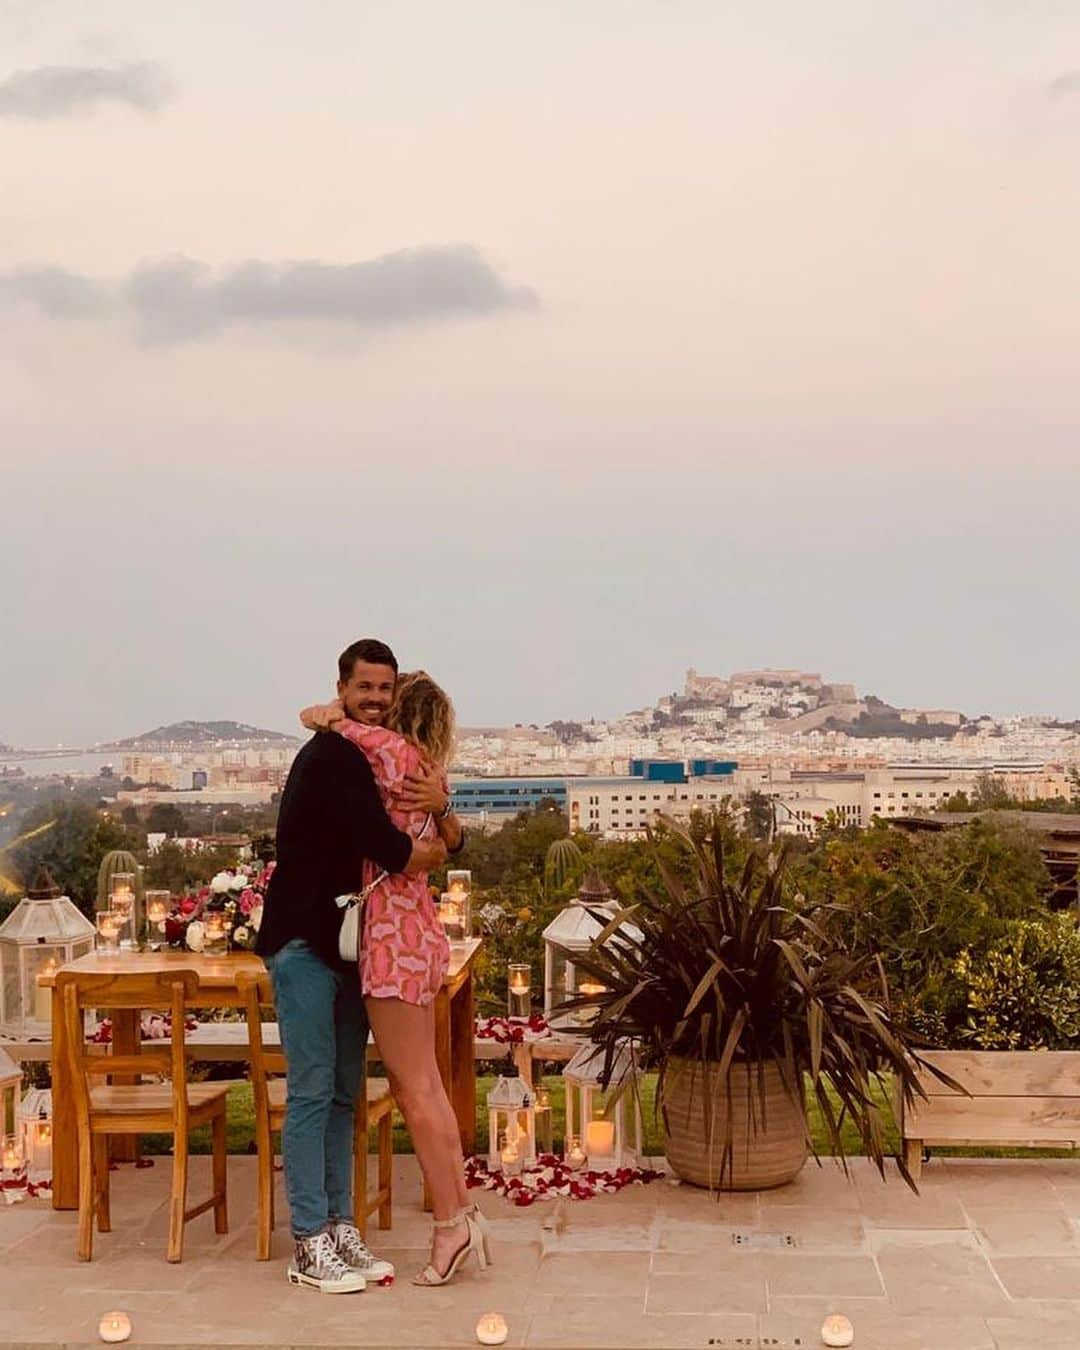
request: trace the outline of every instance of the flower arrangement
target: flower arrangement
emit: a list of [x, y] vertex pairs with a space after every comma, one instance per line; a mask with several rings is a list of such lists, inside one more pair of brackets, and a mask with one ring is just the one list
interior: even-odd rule
[[266, 891], [276, 863], [271, 862], [264, 867], [243, 865], [217, 873], [207, 885], [179, 900], [165, 921], [165, 941], [170, 946], [200, 952], [206, 941], [205, 918], [208, 913], [224, 913], [230, 950], [253, 950], [261, 922]]

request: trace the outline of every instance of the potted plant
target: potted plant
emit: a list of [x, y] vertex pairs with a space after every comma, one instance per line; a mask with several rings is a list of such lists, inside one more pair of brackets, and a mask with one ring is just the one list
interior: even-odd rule
[[[844, 1160], [844, 1123], [855, 1127], [864, 1150], [884, 1175], [884, 1121], [872, 1087], [887, 1076], [904, 1103], [922, 1095], [918, 1075], [922, 1062], [893, 1024], [885, 981], [878, 961], [850, 953], [836, 922], [825, 922], [824, 905], [807, 903], [787, 881], [788, 840], [753, 849], [740, 869], [730, 869], [725, 858], [726, 821], [714, 814], [707, 829], [687, 833], [672, 821], [666, 824], [692, 852], [696, 881], [688, 886], [658, 857], [662, 893], [644, 893], [608, 922], [587, 956], [576, 961], [604, 990], [568, 1004], [593, 1010], [590, 1034], [604, 1060], [601, 1083], [610, 1087], [619, 1044], [629, 1037], [638, 1045], [638, 1065], [658, 1071], [657, 1101], [669, 1164], [680, 1178], [713, 1189], [760, 1189], [791, 1181], [813, 1148], [804, 1104], [807, 1090], [816, 1098], [832, 1152]], [[901, 1172], [915, 1186], [902, 1159]]]

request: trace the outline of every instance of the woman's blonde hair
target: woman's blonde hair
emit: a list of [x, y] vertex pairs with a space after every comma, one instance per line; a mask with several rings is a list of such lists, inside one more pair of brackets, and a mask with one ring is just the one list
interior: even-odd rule
[[434, 762], [444, 768], [448, 765], [453, 751], [455, 732], [455, 715], [452, 702], [446, 694], [425, 671], [402, 673], [398, 678], [393, 704], [387, 717], [385, 725], [411, 741]]

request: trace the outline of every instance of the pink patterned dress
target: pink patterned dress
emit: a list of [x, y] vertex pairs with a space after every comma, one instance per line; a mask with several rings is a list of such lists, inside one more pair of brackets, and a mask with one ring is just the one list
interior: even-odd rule
[[[449, 963], [450, 948], [428, 888], [426, 873], [391, 875], [377, 885], [366, 900], [360, 960], [362, 991], [365, 996], [394, 998], [416, 1005], [428, 1005], [439, 991]], [[426, 812], [404, 809], [397, 801], [406, 777], [419, 769], [423, 759], [417, 748], [398, 733], [346, 719], [334, 728], [366, 754], [392, 824], [415, 838], [421, 837], [430, 818]], [[374, 881], [380, 870], [372, 862], [364, 862], [364, 887]]]

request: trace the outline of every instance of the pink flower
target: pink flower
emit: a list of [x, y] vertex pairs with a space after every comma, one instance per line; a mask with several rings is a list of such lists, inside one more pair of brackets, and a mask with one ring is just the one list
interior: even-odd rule
[[245, 917], [250, 915], [253, 908], [256, 902], [256, 897], [255, 893], [251, 888], [247, 888], [241, 894], [239, 898], [238, 905], [240, 911]]
[[181, 900], [179, 908], [182, 916], [189, 916], [195, 911], [198, 906], [198, 902], [190, 896]]

